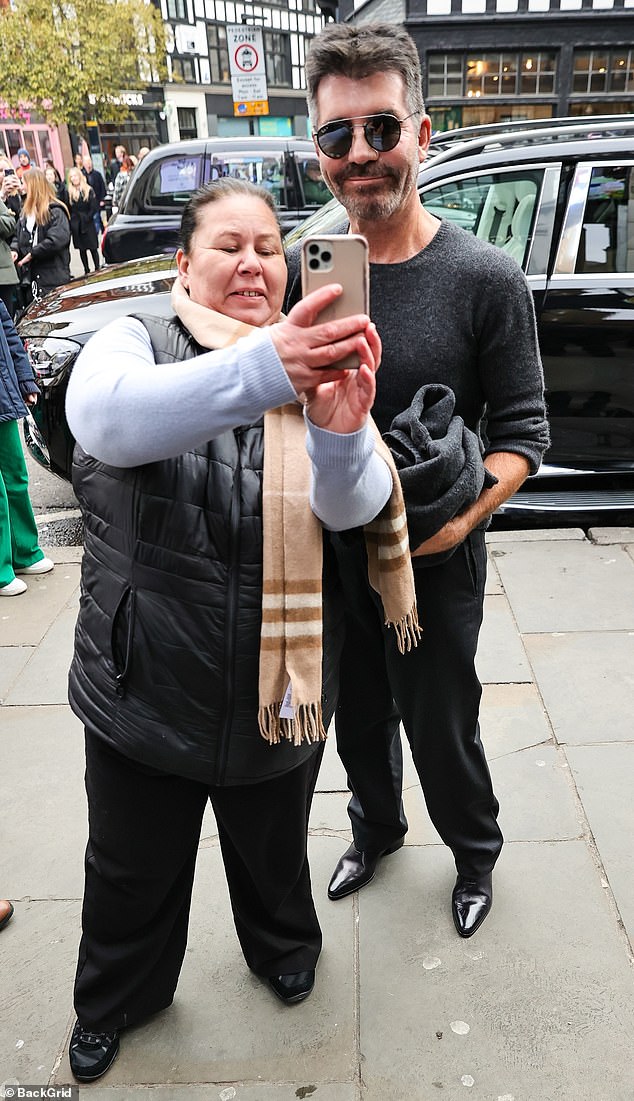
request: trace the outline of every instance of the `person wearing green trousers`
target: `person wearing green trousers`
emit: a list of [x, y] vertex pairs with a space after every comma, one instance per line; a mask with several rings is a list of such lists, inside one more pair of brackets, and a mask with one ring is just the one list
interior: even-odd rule
[[26, 406], [35, 404], [39, 393], [27, 355], [4, 303], [0, 300], [0, 575], [0, 596], [14, 596], [24, 592], [28, 587], [20, 575], [44, 574], [53, 569], [53, 562], [45, 556], [39, 545], [37, 527], [28, 492], [28, 474], [20, 440], [18, 421], [27, 414]]

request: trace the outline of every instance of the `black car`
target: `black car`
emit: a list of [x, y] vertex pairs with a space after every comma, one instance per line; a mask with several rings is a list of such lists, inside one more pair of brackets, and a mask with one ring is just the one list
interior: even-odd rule
[[[533, 290], [546, 382], [552, 441], [546, 464], [501, 510], [504, 523], [541, 523], [632, 522], [634, 518], [634, 152], [634, 116], [607, 119], [553, 120], [546, 124], [460, 131], [436, 136], [419, 177], [420, 199], [431, 212], [452, 221], [512, 254], [523, 267]], [[123, 313], [166, 309], [166, 295], [174, 273], [164, 258], [108, 269], [64, 289], [28, 312], [19, 328], [44, 387], [43, 399], [25, 425], [30, 448], [57, 473], [68, 477], [72, 445], [64, 419], [63, 401], [68, 375], [81, 344], [110, 317]], [[327, 232], [342, 221], [342, 207], [333, 200], [286, 238], [289, 242], [312, 232]]]
[[107, 263], [116, 263], [153, 255], [174, 253], [177, 246], [182, 210], [194, 190], [211, 180], [226, 176], [248, 179], [267, 188], [275, 199], [283, 231], [287, 233], [331, 198], [330, 192], [320, 177], [319, 164], [313, 143], [309, 139], [253, 136], [244, 138], [218, 138], [198, 139], [159, 146], [146, 155], [132, 173], [119, 207], [109, 220], [102, 238], [102, 252]]

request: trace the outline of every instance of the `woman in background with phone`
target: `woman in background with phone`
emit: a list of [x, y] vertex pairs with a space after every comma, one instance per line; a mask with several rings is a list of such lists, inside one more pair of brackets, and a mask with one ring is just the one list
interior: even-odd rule
[[23, 206], [11, 247], [22, 286], [26, 288], [25, 299], [42, 296], [61, 285], [70, 281], [70, 218], [66, 206], [57, 199], [43, 171], [33, 166], [24, 176], [26, 193]]
[[16, 204], [18, 214], [20, 209], [19, 191], [21, 186], [19, 180], [7, 158], [0, 157], [0, 297], [12, 319], [15, 311], [15, 289], [19, 282], [10, 247], [16, 228]]

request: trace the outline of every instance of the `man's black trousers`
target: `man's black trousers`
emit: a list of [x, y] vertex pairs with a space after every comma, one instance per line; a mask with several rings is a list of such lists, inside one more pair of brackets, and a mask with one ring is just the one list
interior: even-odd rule
[[475, 655], [482, 618], [486, 572], [485, 533], [475, 530], [447, 561], [414, 568], [419, 619], [423, 632], [416, 649], [399, 654], [394, 630], [384, 626], [381, 602], [368, 583], [364, 544], [349, 535], [334, 539], [346, 602], [346, 635], [341, 667], [339, 703], [336, 714], [337, 745], [353, 796], [348, 807], [356, 848], [374, 853], [382, 852], [406, 833], [407, 825], [402, 803], [402, 763], [399, 724], [402, 719], [433, 825], [454, 854], [458, 873], [479, 876], [492, 870], [504, 841], [497, 823], [498, 806], [480, 739], [478, 719], [481, 689], [475, 670]]
[[306, 848], [308, 814], [322, 754], [321, 747], [298, 768], [257, 784], [217, 788], [142, 766], [108, 748], [98, 736], [86, 731], [86, 783], [89, 813], [89, 839], [86, 852], [83, 928], [75, 986], [75, 1007], [81, 1024], [96, 1031], [109, 1031], [133, 1024], [172, 1003], [185, 952], [192, 888], [203, 813], [209, 797], [215, 814], [236, 929], [247, 964], [259, 976], [293, 973], [314, 968], [321, 949], [321, 933], [313, 902]]

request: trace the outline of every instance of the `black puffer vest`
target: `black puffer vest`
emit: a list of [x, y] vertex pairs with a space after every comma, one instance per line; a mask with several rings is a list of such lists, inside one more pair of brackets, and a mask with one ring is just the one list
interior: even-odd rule
[[[81, 600], [69, 681], [71, 706], [86, 726], [122, 754], [156, 768], [213, 785], [253, 783], [293, 769], [315, 751], [315, 746], [270, 745], [262, 739], [257, 726], [259, 647], [262, 593], [262, 522], [261, 489], [263, 450], [263, 421], [224, 433], [202, 447], [169, 460], [125, 470], [100, 463], [76, 446], [72, 480], [84, 517], [85, 529]], [[324, 539], [324, 649], [323, 694], [324, 722], [328, 724], [334, 711], [342, 624], [336, 567], [327, 534]], [[201, 351], [177, 319], [144, 318], [158, 364], [183, 360]]]

